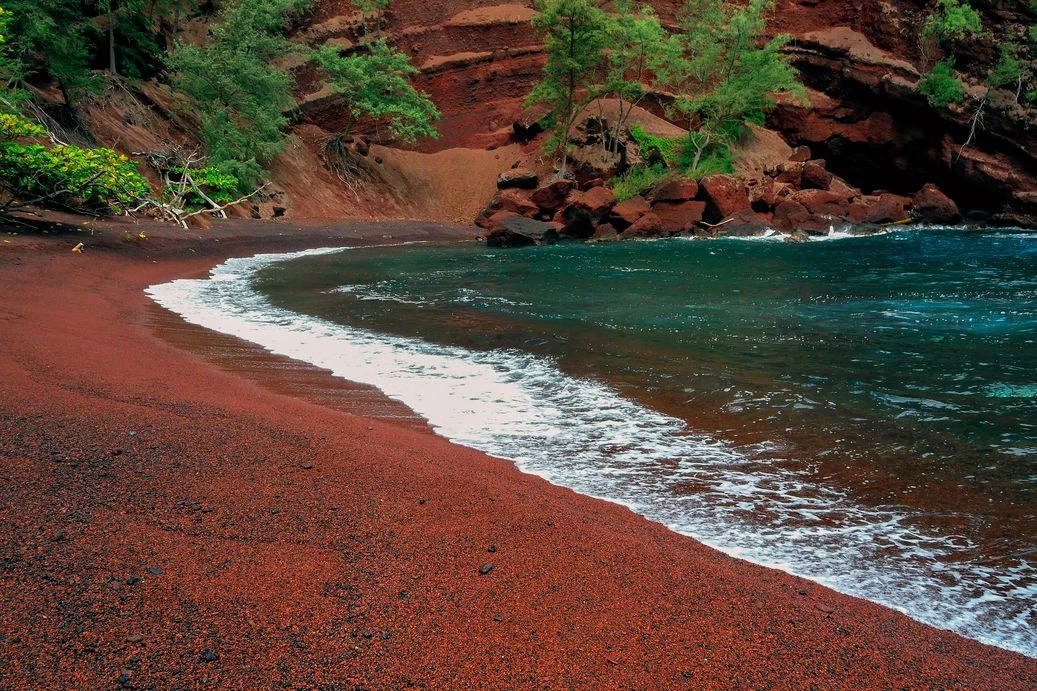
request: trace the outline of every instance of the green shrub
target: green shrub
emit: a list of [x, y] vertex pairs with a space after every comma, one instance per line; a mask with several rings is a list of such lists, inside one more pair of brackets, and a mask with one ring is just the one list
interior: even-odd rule
[[138, 173], [135, 162], [109, 149], [85, 149], [73, 146], [47, 146], [37, 143], [25, 143], [19, 140], [40, 138], [46, 134], [42, 128], [14, 115], [0, 115], [0, 187], [9, 199], [4, 206], [4, 210], [28, 204], [57, 206], [96, 213], [121, 213], [147, 197], [151, 191], [147, 181]]
[[632, 167], [623, 175], [609, 181], [617, 201], [625, 201], [637, 195], [645, 193], [654, 187], [670, 173], [665, 165], [657, 164], [655, 165], [641, 165]]
[[927, 96], [931, 105], [939, 107], [954, 103], [959, 103], [964, 100], [965, 95], [963, 86], [959, 79], [953, 73], [951, 60], [947, 60], [939, 63], [928, 73], [922, 78], [918, 91]]
[[1015, 86], [1021, 83], [1027, 66], [1017, 57], [1018, 48], [1011, 43], [1003, 42], [998, 45], [998, 59], [989, 71], [986, 82], [990, 87], [998, 87]]
[[980, 14], [966, 2], [958, 0], [938, 0], [935, 12], [928, 17], [923, 31], [924, 35], [941, 43], [951, 39], [960, 39], [983, 33], [982, 22]]
[[[240, 186], [240, 182], [235, 176], [227, 174], [214, 167], [189, 170], [191, 180], [211, 200], [219, 205], [230, 204], [236, 197], [236, 193]], [[190, 209], [207, 208], [209, 204], [203, 196], [190, 185], [184, 178], [185, 172], [183, 168], [174, 168], [170, 171], [170, 177], [173, 181], [170, 185], [178, 194], [181, 188], [185, 189], [184, 201]]]

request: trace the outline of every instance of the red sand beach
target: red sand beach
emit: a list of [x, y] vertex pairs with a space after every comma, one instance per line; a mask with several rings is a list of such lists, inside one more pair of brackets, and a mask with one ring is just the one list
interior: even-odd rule
[[[465, 231], [408, 223], [305, 228], [238, 223], [183, 233], [115, 226], [94, 234], [0, 236], [0, 688], [514, 688], [1037, 688], [1037, 661], [927, 627], [885, 608], [839, 594], [798, 578], [735, 560], [611, 504], [575, 494], [514, 470], [511, 464], [450, 443], [411, 423], [398, 425], [292, 397], [159, 338], [144, 287], [179, 276], [196, 275], [228, 256], [328, 245], [463, 236]], [[69, 252], [81, 240], [85, 253]]]

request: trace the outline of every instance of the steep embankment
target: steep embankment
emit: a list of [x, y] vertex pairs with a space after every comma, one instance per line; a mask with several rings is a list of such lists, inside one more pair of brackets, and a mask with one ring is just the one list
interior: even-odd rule
[[[867, 3], [850, 0], [778, 0], [770, 28], [796, 37], [788, 49], [809, 90], [810, 108], [790, 103], [775, 109], [768, 124], [794, 145], [806, 144], [835, 173], [867, 194], [881, 189], [907, 195], [932, 181], [957, 201], [963, 212], [995, 220], [1037, 225], [1037, 128], [1034, 110], [1015, 105], [1007, 92], [988, 92], [980, 82], [994, 58], [995, 40], [975, 41], [959, 47], [956, 66], [970, 75], [969, 98], [959, 106], [934, 109], [916, 89], [926, 65], [918, 41], [929, 4], [907, 0]], [[544, 55], [530, 24], [531, 1], [456, 0], [434, 3], [417, 0], [395, 0], [380, 20], [381, 31], [421, 69], [416, 85], [430, 93], [442, 113], [439, 139], [422, 143], [413, 151], [374, 146], [364, 158], [364, 180], [347, 183], [326, 165], [323, 146], [342, 127], [345, 116], [339, 97], [319, 85], [308, 67], [294, 66], [300, 109], [289, 149], [273, 164], [274, 194], [251, 211], [264, 218], [282, 213], [298, 218], [377, 217], [471, 221], [495, 191], [496, 173], [520, 165], [548, 169], [538, 142], [516, 142], [511, 125], [522, 112], [522, 100], [539, 77]], [[95, 107], [87, 121], [99, 142], [140, 151], [185, 134], [177, 131], [168, 93], [150, 86], [135, 105], [119, 94]], [[351, 45], [362, 37], [361, 18], [346, 0], [318, 0], [315, 12], [292, 38], [299, 43]], [[1032, 18], [1021, 2], [979, 6], [989, 36], [1017, 35]], [[666, 24], [672, 24], [680, 1], [651, 1]], [[982, 124], [970, 146], [964, 147], [978, 102], [984, 104]], [[375, 127], [364, 132], [372, 142], [391, 145]], [[651, 110], [663, 113], [657, 101]]]

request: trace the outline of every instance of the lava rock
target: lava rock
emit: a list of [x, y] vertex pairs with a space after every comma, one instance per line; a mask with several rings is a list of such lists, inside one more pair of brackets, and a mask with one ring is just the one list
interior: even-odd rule
[[619, 230], [625, 229], [634, 223], [651, 210], [651, 207], [645, 198], [638, 195], [615, 205], [612, 209], [610, 215], [609, 222]]
[[499, 212], [488, 220], [492, 227], [486, 238], [486, 244], [490, 247], [522, 247], [526, 246], [555, 244], [558, 239], [558, 230], [554, 224], [539, 221], [508, 212]]
[[748, 189], [744, 182], [732, 175], [715, 175], [703, 179], [700, 184], [701, 197], [706, 201], [705, 214], [705, 219], [713, 223], [717, 223], [743, 210], [751, 207]]
[[556, 211], [564, 207], [567, 203], [569, 195], [576, 186], [575, 181], [564, 179], [560, 179], [540, 187], [535, 190], [530, 196], [530, 200], [543, 210]]
[[501, 173], [497, 179], [497, 187], [502, 190], [510, 188], [531, 189], [535, 189], [539, 183], [539, 178], [535, 171], [527, 168], [517, 168]]
[[673, 178], [664, 181], [649, 193], [648, 200], [654, 203], [667, 201], [676, 202], [691, 200], [697, 196], [699, 189], [698, 183], [694, 180], [689, 178]]
[[948, 224], [957, 222], [961, 220], [961, 215], [957, 204], [934, 185], [930, 183], [924, 186], [919, 192], [915, 194], [911, 202], [912, 209], [915, 219], [925, 223], [942, 224]]
[[636, 238], [640, 239], [664, 237], [666, 234], [663, 228], [662, 222], [658, 215], [651, 211], [645, 214], [629, 227], [621, 234], [621, 239]]

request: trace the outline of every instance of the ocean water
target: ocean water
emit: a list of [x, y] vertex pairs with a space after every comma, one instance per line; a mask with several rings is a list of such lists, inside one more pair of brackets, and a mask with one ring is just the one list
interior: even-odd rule
[[917, 620], [1037, 657], [1037, 234], [928, 229], [797, 245], [756, 240], [671, 241], [498, 250], [475, 244], [324, 250], [229, 260], [204, 280], [180, 280], [148, 289], [154, 300], [195, 323], [253, 341], [275, 352], [328, 368], [337, 376], [377, 386], [423, 415], [442, 436], [506, 459], [557, 484], [616, 502], [735, 556], [791, 572], [905, 612]]

